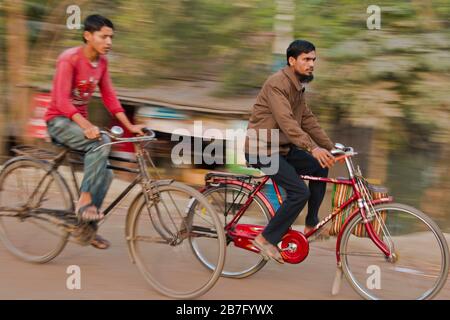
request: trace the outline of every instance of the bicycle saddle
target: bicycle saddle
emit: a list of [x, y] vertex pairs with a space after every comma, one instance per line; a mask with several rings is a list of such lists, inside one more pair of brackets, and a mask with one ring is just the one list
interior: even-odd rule
[[59, 141], [52, 137], [50, 137], [51, 139], [51, 143], [55, 146], [59, 148], [67, 149], [72, 153], [81, 154], [85, 154], [86, 152], [87, 151], [73, 149], [63, 143], [59, 142]]

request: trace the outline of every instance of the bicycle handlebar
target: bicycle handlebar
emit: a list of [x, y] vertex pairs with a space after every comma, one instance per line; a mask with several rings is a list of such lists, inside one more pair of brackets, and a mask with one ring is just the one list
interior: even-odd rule
[[356, 153], [352, 147], [346, 147], [343, 145], [339, 143], [336, 143], [335, 146], [336, 149], [331, 150], [331, 154], [334, 156], [338, 156], [336, 155], [342, 156], [340, 155], [347, 156], [353, 156], [358, 154], [357, 151]]
[[142, 131], [147, 135], [126, 138], [122, 138], [123, 133], [123, 129], [121, 127], [115, 126], [108, 130], [101, 130], [100, 133], [108, 136], [115, 141], [130, 142], [149, 141], [154, 139], [156, 135], [154, 131], [148, 128], [142, 128]]
[[113, 141], [101, 145], [97, 147], [93, 150], [94, 152], [105, 146], [110, 145], [129, 142], [133, 143], [149, 141], [155, 140], [156, 134], [154, 131], [148, 128], [143, 128], [142, 130], [146, 135], [142, 136], [130, 137], [126, 138], [122, 138], [123, 132], [124, 132], [122, 128], [117, 126], [113, 126], [110, 130], [101, 130], [99, 134], [104, 134], [111, 138]]

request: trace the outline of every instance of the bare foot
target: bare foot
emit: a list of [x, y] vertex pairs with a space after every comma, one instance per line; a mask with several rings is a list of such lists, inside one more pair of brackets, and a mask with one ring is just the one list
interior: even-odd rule
[[78, 217], [81, 221], [96, 221], [100, 220], [104, 218], [104, 214], [100, 212], [99, 211], [97, 207], [93, 204], [92, 203], [92, 198], [90, 193], [88, 192], [81, 192], [80, 197], [78, 201], [76, 211], [75, 211]]
[[96, 206], [92, 204], [88, 204], [88, 205], [81, 206], [77, 208], [76, 213], [78, 217], [81, 221], [96, 221], [100, 220], [104, 218], [104, 214], [98, 211], [97, 207]]
[[260, 251], [261, 255], [266, 258], [270, 259], [281, 264], [284, 264], [284, 261], [277, 247], [268, 242], [262, 235], [263, 234], [259, 234], [254, 240], [253, 243]]

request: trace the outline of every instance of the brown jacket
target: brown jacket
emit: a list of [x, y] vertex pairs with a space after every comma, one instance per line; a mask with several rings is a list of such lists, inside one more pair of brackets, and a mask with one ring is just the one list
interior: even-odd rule
[[[331, 140], [320, 126], [316, 118], [306, 103], [305, 98], [304, 87], [290, 67], [286, 66], [268, 78], [264, 84], [257, 98], [252, 110], [247, 129], [252, 129], [256, 130], [259, 141], [259, 154], [264, 147], [271, 154], [270, 129], [279, 129], [279, 153], [286, 154], [289, 150], [292, 144], [303, 150], [310, 152], [317, 146], [330, 150], [335, 148]], [[245, 145], [245, 152], [253, 155], [256, 151], [255, 146], [257, 145], [256, 136], [247, 134]], [[262, 135], [260, 129], [267, 129], [268, 135]]]

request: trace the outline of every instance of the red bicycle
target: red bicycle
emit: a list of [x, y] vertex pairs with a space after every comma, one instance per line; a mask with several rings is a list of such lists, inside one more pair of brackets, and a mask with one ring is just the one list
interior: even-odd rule
[[[337, 271], [331, 294], [338, 294], [343, 275], [360, 295], [367, 299], [430, 299], [441, 290], [447, 279], [449, 260], [448, 245], [439, 227], [424, 213], [408, 205], [393, 203], [393, 198], [388, 196], [373, 200], [370, 190], [370, 186], [361, 173], [359, 166], [355, 169], [352, 159], [357, 153], [350, 147], [337, 144], [332, 152], [338, 161], [345, 162], [349, 175], [348, 179], [335, 179], [301, 175], [300, 179], [320, 181], [337, 185], [346, 185], [351, 187], [352, 195], [308, 233], [304, 234], [291, 228], [278, 244], [282, 257], [286, 263], [297, 264], [303, 261], [309, 254], [309, 239], [326, 224], [336, 218], [344, 210], [356, 206], [343, 223], [337, 236], [336, 248]], [[250, 276], [262, 268], [267, 262], [251, 242], [263, 229], [275, 212], [274, 208], [261, 190], [271, 177], [265, 175], [261, 176], [243, 175], [215, 172], [210, 172], [205, 176], [206, 184], [201, 191], [216, 210], [222, 221], [227, 239], [227, 254], [222, 276], [233, 278], [242, 278]], [[191, 238], [191, 246], [197, 257], [206, 268], [213, 270], [215, 266], [210, 257], [208, 239]], [[283, 201], [278, 185], [272, 181], [279, 203]]]

